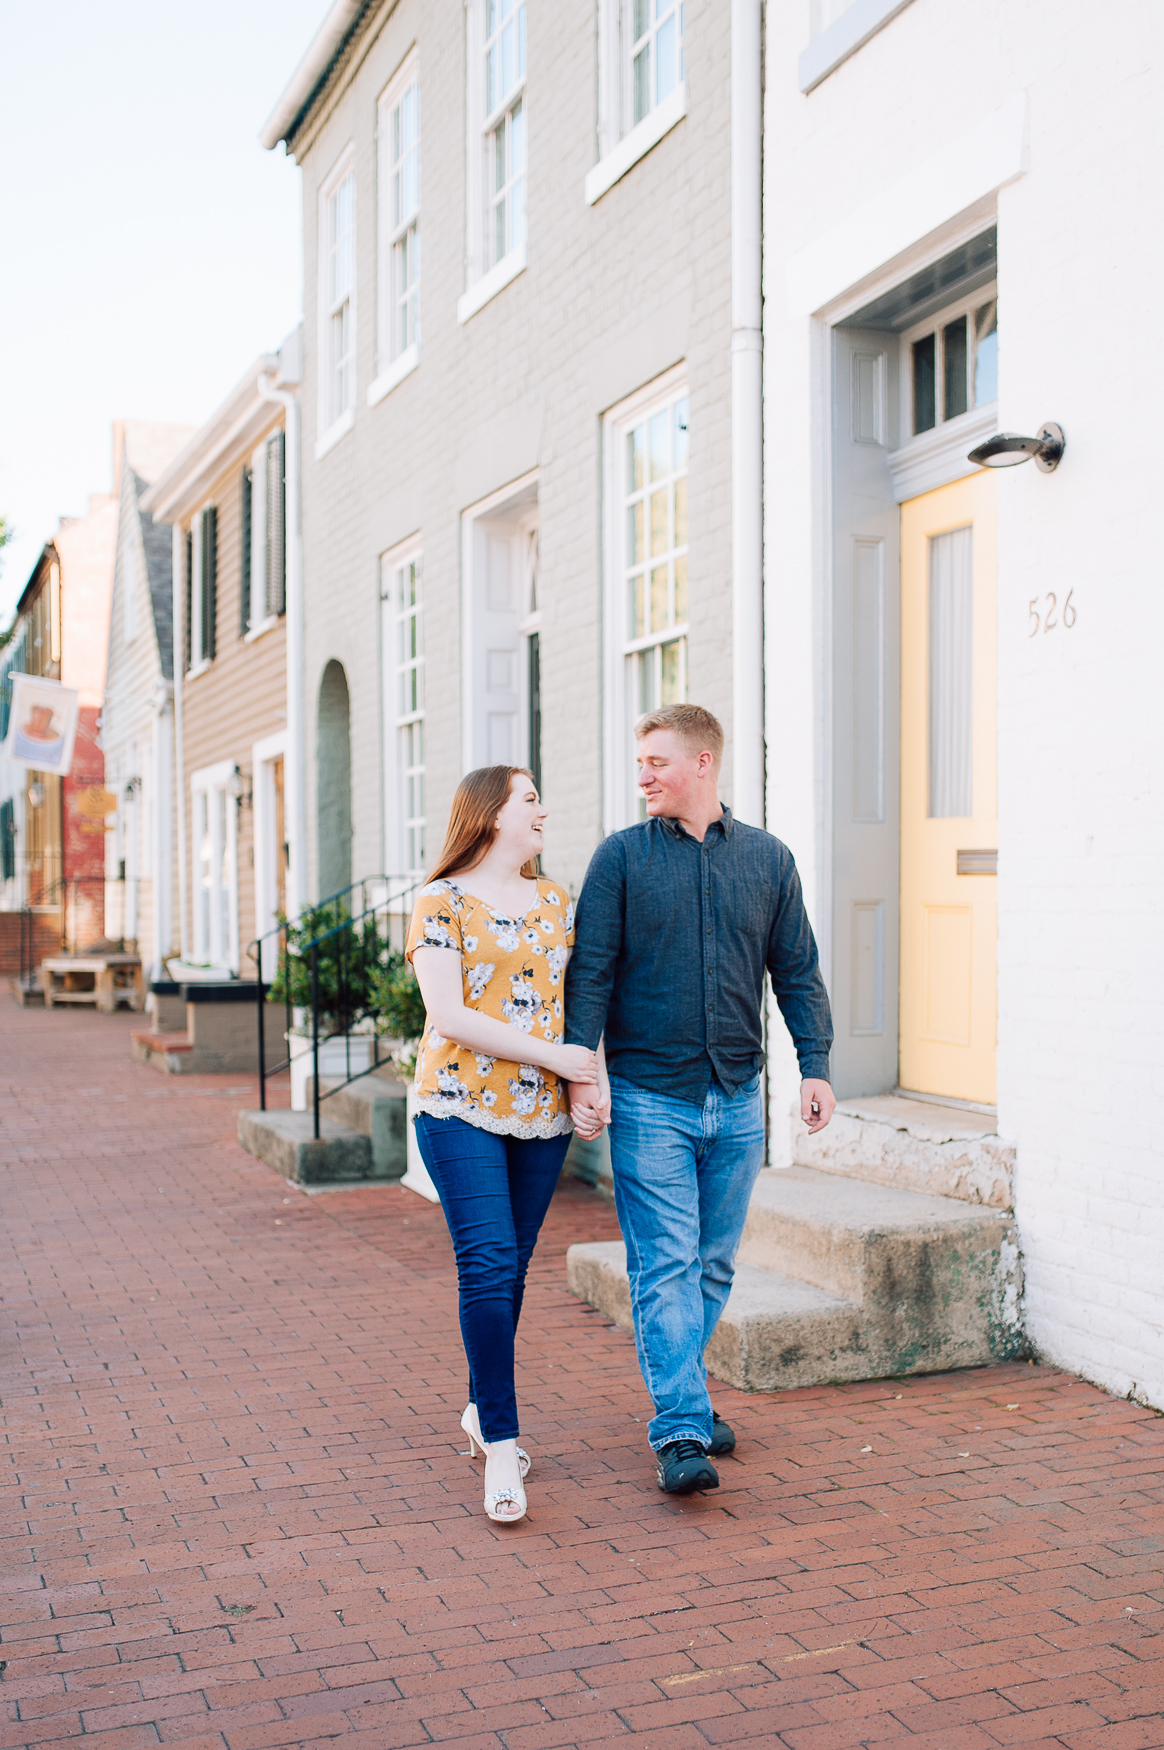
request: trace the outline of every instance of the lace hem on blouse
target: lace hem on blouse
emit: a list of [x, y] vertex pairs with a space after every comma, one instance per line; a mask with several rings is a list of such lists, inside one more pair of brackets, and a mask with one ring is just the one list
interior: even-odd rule
[[567, 1113], [543, 1114], [530, 1120], [514, 1116], [496, 1115], [477, 1106], [467, 1106], [457, 1109], [446, 1099], [418, 1094], [415, 1101], [415, 1109], [438, 1119], [457, 1118], [494, 1134], [512, 1136], [522, 1140], [547, 1139], [571, 1133], [573, 1129], [572, 1120]]

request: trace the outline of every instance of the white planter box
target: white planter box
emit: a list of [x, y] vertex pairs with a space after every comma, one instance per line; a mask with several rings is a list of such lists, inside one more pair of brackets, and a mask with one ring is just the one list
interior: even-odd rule
[[[371, 1068], [374, 1060], [374, 1038], [367, 1034], [356, 1034], [346, 1039], [339, 1037], [321, 1041], [319, 1049], [319, 1077], [343, 1077], [358, 1074]], [[313, 1072], [312, 1042], [310, 1036], [293, 1033], [286, 1035], [290, 1055], [291, 1105], [293, 1110], [302, 1111], [307, 1109], [307, 1086]]]
[[415, 1088], [413, 1083], [409, 1083], [407, 1089], [407, 1165], [406, 1172], [400, 1183], [432, 1202], [440, 1202], [439, 1193], [430, 1176], [422, 1158], [416, 1138], [414, 1120], [417, 1110]]

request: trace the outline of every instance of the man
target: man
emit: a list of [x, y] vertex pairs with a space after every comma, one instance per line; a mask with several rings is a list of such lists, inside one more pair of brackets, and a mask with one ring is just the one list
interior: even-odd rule
[[595, 1050], [604, 1035], [610, 1105], [592, 1085], [571, 1085], [571, 1105], [593, 1125], [609, 1117], [617, 1213], [626, 1245], [638, 1359], [656, 1411], [648, 1429], [660, 1488], [674, 1494], [719, 1487], [713, 1457], [735, 1449], [734, 1434], [712, 1410], [702, 1356], [731, 1290], [735, 1257], [764, 1148], [761, 1011], [765, 968], [799, 1055], [802, 1117], [813, 1133], [828, 1124], [835, 1104], [828, 1080], [831, 1015], [793, 857], [777, 838], [734, 820], [716, 795], [724, 732], [713, 714], [697, 705], [678, 704], [650, 713], [635, 726], [639, 780], [648, 820], [605, 839], [591, 860], [578, 905], [576, 943], [566, 976], [566, 1040]]

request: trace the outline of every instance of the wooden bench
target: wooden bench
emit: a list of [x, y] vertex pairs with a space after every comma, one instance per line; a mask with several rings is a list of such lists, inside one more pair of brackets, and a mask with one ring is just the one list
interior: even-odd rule
[[93, 1004], [101, 1012], [113, 1012], [121, 1003], [138, 1012], [143, 1005], [143, 983], [141, 961], [136, 955], [115, 952], [56, 956], [41, 961], [40, 978], [46, 1008], [65, 1003]]

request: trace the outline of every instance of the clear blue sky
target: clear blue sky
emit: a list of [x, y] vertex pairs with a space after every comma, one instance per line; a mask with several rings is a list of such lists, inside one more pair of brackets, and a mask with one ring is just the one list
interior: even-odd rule
[[260, 149], [257, 133], [328, 9], [327, 0], [60, 0], [52, 6], [0, 0], [0, 510], [15, 526], [18, 538], [0, 554], [0, 625], [7, 624], [13, 604], [59, 515], [84, 512], [90, 492], [111, 489], [111, 422], [116, 416], [199, 423], [209, 415], [258, 353], [275, 348], [301, 315], [299, 171], [283, 154]]

